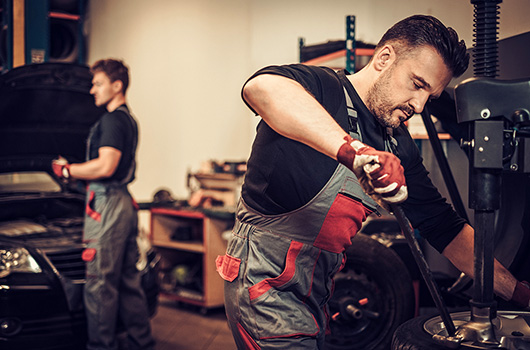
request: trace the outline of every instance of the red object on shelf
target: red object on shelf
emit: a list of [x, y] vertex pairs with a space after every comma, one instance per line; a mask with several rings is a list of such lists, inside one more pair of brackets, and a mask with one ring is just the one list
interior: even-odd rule
[[59, 12], [49, 12], [48, 15], [49, 18], [65, 19], [68, 20], [77, 21], [82, 17], [79, 15], [77, 15]]
[[[346, 49], [345, 49], [338, 51], [334, 52], [321, 56], [315, 58], [307, 61], [303, 62], [305, 64], [314, 65], [318, 65], [323, 63], [327, 61], [343, 57], [346, 55]], [[374, 49], [362, 48], [357, 48], [355, 51], [356, 56], [372, 56], [374, 52]]]

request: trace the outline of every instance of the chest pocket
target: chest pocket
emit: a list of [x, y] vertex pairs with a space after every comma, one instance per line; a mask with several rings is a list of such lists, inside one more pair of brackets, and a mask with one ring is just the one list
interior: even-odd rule
[[368, 211], [373, 212], [377, 211], [378, 204], [369, 196], [364, 192], [362, 188], [357, 179], [358, 178], [348, 176], [345, 180], [343, 185], [340, 190], [339, 194], [347, 196], [361, 203], [366, 207]]
[[[367, 216], [376, 211], [376, 203], [368, 196], [363, 192], [361, 187], [356, 178], [352, 175], [345, 175], [343, 183], [330, 208], [326, 216], [319, 232], [313, 244], [316, 247], [335, 253], [342, 253], [347, 247], [351, 245], [351, 240], [360, 229]], [[350, 172], [346, 167], [341, 166], [343, 172]]]
[[[343, 182], [326, 216], [313, 246], [332, 252], [341, 253], [351, 244], [351, 240], [354, 236], [361, 228], [363, 223], [370, 214], [377, 211], [377, 205], [375, 201], [364, 192], [356, 177], [342, 165], [336, 170], [342, 173]], [[358, 124], [357, 116], [357, 112], [349, 95], [344, 85], [343, 87], [348, 115], [349, 134], [355, 139], [362, 140], [361, 130]]]

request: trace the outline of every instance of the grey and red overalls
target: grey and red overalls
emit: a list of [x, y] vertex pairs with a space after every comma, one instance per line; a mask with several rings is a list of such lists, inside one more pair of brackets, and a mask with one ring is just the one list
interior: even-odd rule
[[[225, 308], [231, 330], [239, 349], [314, 349], [323, 348], [328, 316], [325, 306], [332, 293], [333, 285], [332, 276], [344, 265], [344, 252], [368, 215], [377, 210], [377, 204], [363, 192], [354, 174], [343, 165], [338, 165], [331, 178], [316, 196], [301, 208], [281, 215], [264, 215], [252, 209], [241, 198], [236, 215], [236, 223], [225, 255], [217, 258], [217, 269], [225, 283]], [[346, 92], [349, 115], [355, 113]], [[356, 139], [361, 135], [352, 134]]]
[[[135, 163], [133, 158], [127, 175], [122, 181], [91, 181], [87, 187], [87, 199], [84, 232], [84, 241], [88, 245], [82, 256], [87, 264], [84, 297], [88, 329], [88, 340], [87, 349], [117, 349], [116, 335], [118, 320], [123, 324], [128, 336], [128, 349], [153, 349], [154, 342], [150, 334], [149, 318], [146, 301], [141, 285], [139, 272], [136, 267], [138, 256], [138, 248], [136, 240], [138, 232], [137, 208], [126, 186], [134, 179]], [[117, 109], [126, 113], [135, 129], [133, 150], [136, 150], [137, 138], [136, 124], [125, 106]], [[89, 135], [87, 153], [90, 151], [90, 143], [95, 126]]]

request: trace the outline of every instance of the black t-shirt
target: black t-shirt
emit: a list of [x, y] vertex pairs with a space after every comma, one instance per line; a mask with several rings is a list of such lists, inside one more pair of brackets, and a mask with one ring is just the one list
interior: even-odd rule
[[[337, 161], [301, 143], [281, 136], [261, 120], [257, 128], [257, 133], [252, 149], [242, 190], [242, 197], [248, 205], [262, 213], [270, 215], [285, 213], [305, 205], [317, 194], [328, 181], [338, 165]], [[418, 148], [405, 127], [402, 126], [394, 130], [393, 136], [398, 141], [397, 154], [403, 165], [409, 193], [408, 199], [402, 206], [412, 224], [437, 250], [442, 251], [445, 247], [463, 227], [464, 222], [434, 187], [423, 164]], [[386, 132], [369, 111], [342, 72], [338, 73], [328, 68], [297, 64], [293, 65], [267, 67], [254, 74], [249, 80], [260, 74], [274, 74], [290, 78], [301, 84], [330, 114], [344, 130], [349, 131], [349, 126], [343, 84], [347, 89], [358, 114], [358, 124], [361, 130], [363, 142], [379, 150], [384, 150]]]
[[[134, 161], [137, 140], [138, 136], [137, 125], [134, 119], [122, 110], [117, 109], [111, 112], [105, 113], [94, 127], [90, 140], [89, 159], [93, 159], [98, 157], [99, 148], [104, 147], [111, 147], [121, 151], [122, 154], [117, 168], [114, 174], [109, 178], [102, 181], [122, 181], [128, 175], [130, 168]], [[133, 175], [129, 182], [135, 179]]]

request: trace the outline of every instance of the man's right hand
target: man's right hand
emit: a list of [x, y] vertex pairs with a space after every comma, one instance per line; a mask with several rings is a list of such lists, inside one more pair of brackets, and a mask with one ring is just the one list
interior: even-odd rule
[[[345, 136], [346, 143], [341, 146], [337, 154], [338, 161], [354, 172], [359, 179], [365, 189], [370, 193], [372, 189], [382, 200], [388, 203], [399, 203], [406, 200], [408, 193], [404, 175], [404, 171], [399, 159], [391, 153], [387, 152], [379, 151], [349, 136]], [[361, 179], [368, 177], [368, 189], [366, 182]]]

